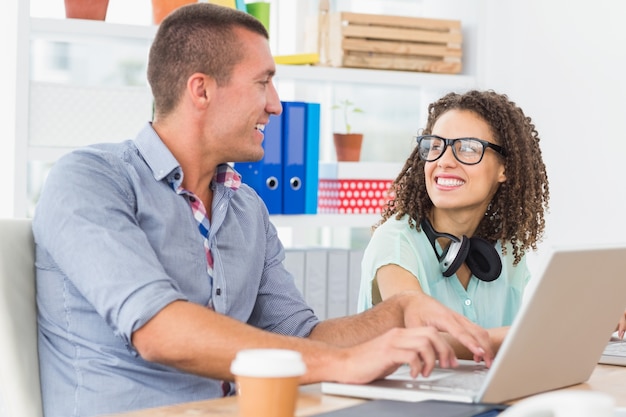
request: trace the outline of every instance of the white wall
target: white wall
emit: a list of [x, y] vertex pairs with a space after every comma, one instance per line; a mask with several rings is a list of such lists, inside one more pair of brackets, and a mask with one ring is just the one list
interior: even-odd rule
[[6, 0], [4, 4], [4, 9], [0, 16], [0, 54], [3, 58], [2, 71], [0, 71], [0, 113], [0, 178], [3, 178], [0, 182], [0, 217], [11, 217], [13, 213], [13, 199], [14, 147], [15, 127], [15, 89], [17, 41], [17, 28], [15, 24], [17, 13], [18, 0]]
[[[507, 93], [534, 119], [542, 139], [541, 144], [550, 180], [551, 198], [545, 247], [553, 244], [621, 242], [626, 241], [626, 193], [622, 184], [622, 167], [626, 165], [626, 82], [623, 74], [626, 67], [626, 26], [623, 21], [626, 11], [626, 3], [621, 0], [570, 1], [564, 2], [537, 0], [477, 0], [482, 16], [477, 24], [483, 24], [478, 41], [482, 59], [478, 64], [481, 87]], [[4, 197], [0, 201], [0, 215], [11, 215], [12, 175], [12, 144], [14, 120], [14, 68], [8, 64], [3, 73], [1, 103], [6, 110], [0, 111], [0, 173], [3, 179], [0, 191]], [[17, 0], [7, 0], [8, 10], [0, 16], [4, 32], [0, 52], [10, 63], [15, 55], [14, 41], [16, 29], [11, 27], [17, 8]]]
[[485, 57], [482, 76], [482, 85], [509, 94], [535, 122], [541, 137], [541, 146], [549, 174], [551, 197], [545, 246], [555, 244], [573, 244], [626, 242], [626, 189], [622, 178], [626, 164], [626, 39], [626, 2], [619, 0], [570, 1], [564, 2], [537, 0], [511, 1], [488, 0], [488, 29], [483, 40]]

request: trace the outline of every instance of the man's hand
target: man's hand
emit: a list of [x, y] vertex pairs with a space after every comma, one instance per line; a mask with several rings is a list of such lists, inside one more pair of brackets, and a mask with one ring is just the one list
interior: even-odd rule
[[440, 366], [445, 368], [457, 366], [457, 361], [454, 351], [434, 327], [420, 327], [411, 329], [399, 328], [391, 329], [379, 337], [358, 345], [344, 349], [345, 357], [339, 361], [341, 365], [337, 367], [338, 373], [334, 380], [347, 383], [367, 383], [373, 380], [387, 376], [396, 370], [400, 365], [407, 364], [411, 367], [411, 376], [415, 378], [420, 374], [424, 376], [430, 375], [438, 360]]
[[398, 295], [404, 297], [404, 311], [405, 327], [410, 328], [428, 326], [449, 334], [456, 339], [472, 353], [475, 361], [483, 360], [487, 366], [491, 366], [494, 356], [491, 339], [487, 331], [460, 314], [450, 309], [431, 297], [420, 291], [406, 291]]

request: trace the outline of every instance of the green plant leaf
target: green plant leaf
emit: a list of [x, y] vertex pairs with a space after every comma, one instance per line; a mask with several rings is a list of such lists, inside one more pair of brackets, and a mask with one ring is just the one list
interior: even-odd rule
[[345, 132], [349, 134], [352, 130], [352, 127], [349, 121], [349, 113], [364, 113], [364, 110], [358, 107], [356, 107], [354, 103], [348, 99], [342, 99], [344, 100], [339, 100], [338, 104], [333, 105], [330, 109], [336, 110], [341, 109], [343, 114], [345, 128]]

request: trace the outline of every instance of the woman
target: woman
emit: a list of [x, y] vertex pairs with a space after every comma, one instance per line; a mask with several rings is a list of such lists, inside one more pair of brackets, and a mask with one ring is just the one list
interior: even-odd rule
[[[382, 218], [374, 227], [374, 232], [363, 258], [359, 310], [363, 310], [396, 293], [404, 291], [423, 292], [489, 330], [496, 351], [519, 308], [524, 289], [530, 277], [524, 255], [530, 249], [535, 250], [545, 228], [544, 213], [548, 208], [549, 191], [547, 174], [539, 145], [539, 136], [530, 118], [506, 96], [492, 91], [471, 91], [464, 94], [449, 93], [429, 106], [427, 124], [414, 149], [392, 186], [394, 197], [383, 210]], [[462, 349], [456, 353], [464, 357]]]

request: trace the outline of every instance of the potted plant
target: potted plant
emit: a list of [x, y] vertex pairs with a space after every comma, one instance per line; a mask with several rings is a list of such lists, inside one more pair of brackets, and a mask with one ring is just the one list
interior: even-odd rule
[[349, 115], [353, 113], [363, 113], [363, 110], [347, 99], [344, 99], [332, 107], [333, 110], [341, 110], [345, 128], [345, 133], [337, 132], [333, 133], [333, 137], [338, 161], [359, 161], [360, 157], [363, 135], [362, 133], [352, 133], [352, 127], [349, 121]]
[[98, 20], [105, 21], [109, 0], [65, 0], [65, 10], [67, 18], [73, 18], [94, 20]]
[[158, 26], [166, 16], [170, 13], [176, 9], [185, 5], [197, 2], [199, 0], [152, 0], [153, 23]]

